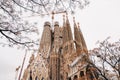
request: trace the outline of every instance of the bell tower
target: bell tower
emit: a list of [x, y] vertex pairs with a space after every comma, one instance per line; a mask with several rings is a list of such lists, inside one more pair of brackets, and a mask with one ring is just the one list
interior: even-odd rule
[[54, 31], [53, 35], [54, 33], [53, 38], [52, 51], [50, 55], [50, 80], [60, 80], [60, 42], [61, 44], [60, 39], [60, 32], [59, 23], [57, 22], [55, 22], [54, 27]]

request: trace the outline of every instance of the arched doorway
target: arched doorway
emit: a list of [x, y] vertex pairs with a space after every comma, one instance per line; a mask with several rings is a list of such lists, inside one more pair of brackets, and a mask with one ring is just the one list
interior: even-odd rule
[[80, 71], [80, 75], [78, 76], [83, 77], [84, 75], [84, 71]]
[[73, 79], [74, 80], [78, 80], [78, 76], [76, 74]]

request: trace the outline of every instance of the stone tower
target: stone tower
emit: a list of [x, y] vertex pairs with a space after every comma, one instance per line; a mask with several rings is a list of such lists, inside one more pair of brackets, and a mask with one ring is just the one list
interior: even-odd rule
[[54, 31], [53, 29], [52, 31], [51, 24], [50, 22], [45, 22], [43, 31], [39, 49], [38, 54], [33, 59], [33, 55], [31, 56], [29, 64], [25, 70], [24, 73], [22, 80], [98, 80], [97, 70], [92, 67], [87, 61], [89, 60], [89, 56], [86, 44], [82, 33], [78, 22], [78, 24], [76, 24], [75, 19], [74, 17], [73, 20], [74, 26], [73, 24], [74, 30], [74, 38], [73, 36], [70, 23], [68, 17], [69, 16], [63, 16], [63, 27], [59, 26], [59, 22], [54, 22], [54, 24], [52, 27], [54, 27]]
[[43, 34], [42, 32], [42, 37], [40, 42], [40, 46], [39, 50], [41, 51], [39, 51], [41, 55], [45, 58], [48, 58], [49, 56], [49, 54], [51, 50], [51, 47], [52, 43], [51, 45], [52, 41], [52, 33], [51, 26], [50, 22], [45, 22], [44, 27]]

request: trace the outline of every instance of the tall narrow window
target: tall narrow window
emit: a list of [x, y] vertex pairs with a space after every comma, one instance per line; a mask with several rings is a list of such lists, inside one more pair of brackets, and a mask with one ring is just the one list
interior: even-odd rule
[[36, 76], [35, 80], [39, 80], [37, 76]]
[[30, 74], [29, 80], [32, 80], [32, 76]]
[[63, 80], [63, 76], [61, 74], [61, 80]]
[[43, 76], [41, 80], [44, 80], [44, 78]]
[[30, 75], [29, 80], [32, 80], [32, 71], [30, 71]]

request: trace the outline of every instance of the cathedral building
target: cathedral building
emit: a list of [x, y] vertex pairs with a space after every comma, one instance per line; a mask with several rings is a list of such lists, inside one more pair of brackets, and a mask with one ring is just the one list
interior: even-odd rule
[[[78, 24], [77, 25], [74, 18], [73, 17], [74, 27], [74, 31], [72, 35], [71, 25], [67, 16], [63, 16], [63, 26], [59, 26], [59, 22], [54, 22], [54, 24], [52, 27], [50, 22], [46, 22], [44, 23], [42, 36], [40, 41], [40, 45], [38, 53], [35, 58], [33, 54], [32, 54], [31, 58], [30, 56], [29, 64], [25, 70], [23, 75], [22, 80], [98, 80], [98, 78], [97, 71], [93, 68], [91, 66], [87, 61], [89, 60], [89, 55], [87, 47], [82, 33], [78, 22]], [[54, 29], [51, 28], [54, 27]]]

